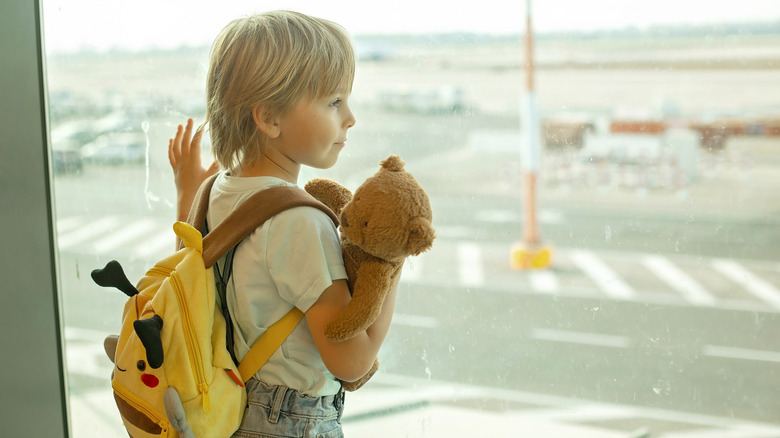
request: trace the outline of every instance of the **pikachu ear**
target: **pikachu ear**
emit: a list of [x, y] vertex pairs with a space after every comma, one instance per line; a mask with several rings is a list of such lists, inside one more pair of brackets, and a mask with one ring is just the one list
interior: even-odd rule
[[430, 221], [421, 217], [412, 219], [412, 220], [409, 224], [407, 239], [407, 249], [410, 255], [417, 255], [431, 248], [435, 237], [435, 231]]
[[164, 360], [164, 355], [161, 338], [161, 332], [163, 324], [162, 318], [158, 315], [154, 315], [153, 317], [141, 320], [137, 320], [133, 322], [134, 329], [138, 337], [141, 341], [146, 351], [147, 361], [151, 368], [156, 369], [160, 367]]
[[91, 272], [91, 277], [96, 284], [105, 287], [115, 287], [130, 297], [138, 294], [139, 292], [128, 280], [121, 266], [116, 260], [109, 261], [103, 269], [96, 269]]

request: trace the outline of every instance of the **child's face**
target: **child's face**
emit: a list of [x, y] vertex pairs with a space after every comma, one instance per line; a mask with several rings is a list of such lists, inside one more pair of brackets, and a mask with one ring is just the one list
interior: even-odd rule
[[276, 139], [280, 151], [297, 163], [316, 168], [331, 168], [336, 162], [339, 154], [344, 147], [347, 139], [347, 130], [356, 124], [356, 120], [347, 103], [348, 93], [336, 93], [312, 100], [307, 97], [300, 98], [294, 105], [289, 113], [280, 120], [280, 136]]

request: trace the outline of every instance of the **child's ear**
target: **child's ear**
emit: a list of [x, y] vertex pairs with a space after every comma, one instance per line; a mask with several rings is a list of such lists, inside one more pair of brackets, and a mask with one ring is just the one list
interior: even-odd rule
[[280, 133], [280, 126], [278, 118], [275, 111], [272, 111], [268, 106], [258, 105], [253, 108], [252, 111], [253, 118], [256, 125], [264, 134], [270, 138], [277, 138]]

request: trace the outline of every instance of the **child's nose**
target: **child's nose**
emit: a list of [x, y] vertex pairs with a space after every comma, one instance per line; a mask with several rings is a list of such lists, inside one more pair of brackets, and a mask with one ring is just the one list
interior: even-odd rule
[[354, 115], [351, 110], [352, 109], [347, 109], [348, 113], [344, 123], [345, 128], [349, 128], [353, 127], [356, 123], [356, 119]]

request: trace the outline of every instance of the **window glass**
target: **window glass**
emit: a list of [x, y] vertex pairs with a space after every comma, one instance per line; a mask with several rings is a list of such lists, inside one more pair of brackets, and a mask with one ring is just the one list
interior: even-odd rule
[[[381, 370], [364, 389], [347, 395], [344, 423], [348, 436], [377, 436], [376, 431], [393, 431], [390, 436], [477, 436], [486, 428], [511, 437], [521, 430], [547, 436], [620, 436], [641, 430], [656, 436], [702, 430], [715, 436], [780, 435], [780, 348], [775, 340], [780, 329], [780, 203], [780, 113], [775, 96], [780, 92], [780, 5], [751, 0], [702, 6], [664, 0], [642, 5], [603, 0], [534, 2], [531, 9], [532, 63], [528, 61], [527, 5], [488, 0], [470, 5], [400, 1], [366, 7], [356, 2], [279, 2], [262, 7], [292, 9], [340, 22], [353, 34], [359, 58], [351, 105], [358, 121], [335, 168], [325, 171], [307, 170], [303, 179], [324, 175], [354, 189], [390, 154], [399, 154], [431, 197], [437, 238], [432, 250], [406, 261], [393, 326], [380, 354]], [[118, 436], [125, 434], [110, 391], [111, 364], [102, 349], [103, 337], [118, 332], [125, 295], [93, 285], [89, 272], [117, 258], [132, 281], [172, 250], [175, 192], [165, 149], [177, 126], [189, 117], [201, 122], [205, 111], [204, 87], [210, 41], [229, 20], [257, 11], [257, 2], [225, 1], [216, 9], [182, 2], [136, 2], [123, 6], [110, 2], [45, 0], [44, 15], [54, 185], [72, 429], [76, 437]], [[206, 137], [203, 158], [210, 160]]]

